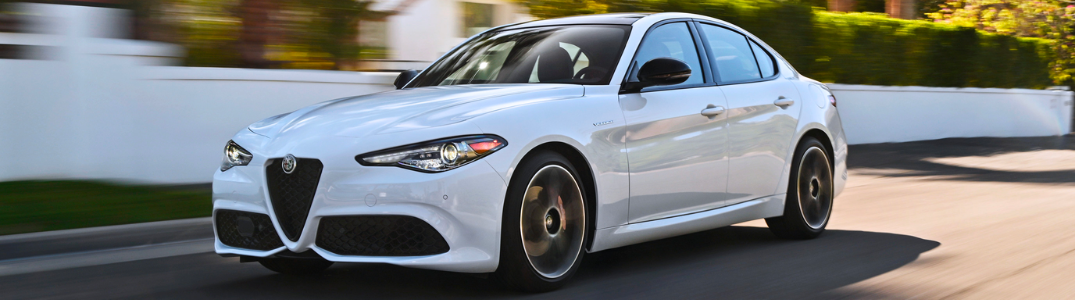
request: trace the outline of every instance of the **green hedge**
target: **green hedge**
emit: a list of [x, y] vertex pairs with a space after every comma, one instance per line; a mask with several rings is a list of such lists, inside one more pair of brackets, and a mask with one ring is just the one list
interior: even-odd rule
[[710, 16], [733, 23], [751, 32], [773, 47], [805, 75], [821, 81], [851, 84], [957, 87], [1042, 88], [1055, 84], [1050, 75], [1052, 57], [1052, 42], [1048, 40], [997, 35], [966, 28], [923, 21], [902, 20], [871, 13], [832, 13], [813, 9], [805, 5], [761, 0], [672, 0], [643, 7], [619, 6], [616, 10], [633, 10], [680, 11]]

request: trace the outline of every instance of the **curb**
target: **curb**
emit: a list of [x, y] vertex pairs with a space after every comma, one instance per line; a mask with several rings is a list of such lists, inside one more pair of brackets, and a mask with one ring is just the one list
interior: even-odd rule
[[[103, 264], [135, 260], [139, 257], [153, 258], [213, 251], [214, 236], [211, 217], [196, 218], [63, 230], [0, 236], [0, 274], [10, 274], [67, 267], [85, 266], [92, 263]], [[102, 253], [126, 253], [121, 255], [105, 255]], [[191, 242], [199, 242], [197, 247], [189, 246]], [[176, 245], [189, 245], [183, 247]]]
[[203, 217], [201, 218], [182, 219], [174, 220], [127, 224], [62, 230], [17, 234], [0, 236], [0, 244], [18, 242], [26, 242], [53, 239], [60, 239], [77, 236], [83, 236], [89, 234], [105, 234], [114, 232], [133, 231], [139, 231], [153, 229], [176, 227], [212, 226], [212, 217]]
[[136, 261], [185, 255], [214, 252], [213, 239], [192, 240], [123, 248], [33, 257], [0, 261], [0, 276], [7, 276], [101, 265]]

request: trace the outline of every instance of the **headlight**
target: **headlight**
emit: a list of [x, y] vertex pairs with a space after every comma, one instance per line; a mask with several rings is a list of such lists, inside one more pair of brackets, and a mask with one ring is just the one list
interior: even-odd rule
[[492, 135], [474, 135], [440, 140], [421, 143], [373, 152], [356, 156], [356, 161], [365, 166], [395, 166], [425, 172], [441, 172], [457, 168], [479, 159], [505, 147], [507, 143], [503, 138]]
[[252, 158], [252, 154], [233, 141], [229, 141], [225, 147], [224, 156], [221, 167], [222, 172], [227, 170], [235, 166], [244, 166], [249, 164]]

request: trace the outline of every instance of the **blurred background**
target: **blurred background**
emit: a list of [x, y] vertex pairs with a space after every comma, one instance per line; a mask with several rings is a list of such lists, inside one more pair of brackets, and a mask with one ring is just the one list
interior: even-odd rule
[[[583, 277], [576, 289], [617, 291], [625, 297], [656, 294], [632, 293], [647, 287], [673, 296], [701, 285], [745, 298], [794, 298], [812, 295], [865, 298], [1053, 296], [1075, 294], [1073, 267], [1075, 235], [1053, 229], [1074, 227], [1075, 143], [1071, 137], [1075, 56], [1075, 2], [1068, 0], [85, 0], [25, 1], [0, 0], [0, 287], [27, 298], [74, 295], [113, 283], [96, 275], [124, 274], [134, 281], [142, 280], [139, 266], [113, 270], [81, 269], [88, 274], [31, 273], [66, 267], [132, 261], [144, 256], [94, 256], [93, 262], [44, 264], [31, 258], [43, 255], [196, 240], [203, 245], [173, 253], [199, 253], [197, 271], [184, 270], [188, 261], [153, 261], [160, 269], [196, 273], [200, 281], [160, 280], [123, 295], [142, 298], [186, 287], [187, 297], [199, 297], [206, 286], [218, 297], [245, 295], [255, 289], [270, 297], [304, 296], [300, 290], [274, 290], [275, 286], [222, 284], [223, 275], [257, 277], [260, 271], [221, 271], [211, 251], [211, 180], [229, 138], [253, 122], [326, 100], [387, 91], [400, 70], [421, 70], [468, 37], [495, 26], [553, 17], [620, 12], [688, 12], [719, 18], [746, 29], [773, 47], [802, 74], [826, 83], [834, 91], [851, 148], [851, 178], [834, 216], [832, 239], [807, 242], [816, 256], [804, 255], [793, 246], [775, 246], [759, 223], [675, 239], [672, 248], [643, 245], [595, 259], [599, 277]], [[705, 265], [695, 278], [719, 278], [754, 288], [744, 290], [675, 278], [639, 282], [632, 274], [669, 274], [700, 267], [686, 260], [666, 271], [656, 257], [677, 256], [705, 259], [711, 253], [724, 253], [747, 262], [786, 258], [761, 270], [742, 265]], [[63, 240], [42, 240], [34, 232], [167, 220], [185, 219], [164, 233], [133, 232], [124, 239], [105, 242], [81, 231], [49, 235]], [[355, 274], [338, 276], [336, 286], [365, 280], [376, 284], [355, 287], [421, 296], [439, 295], [406, 288], [406, 282]], [[440, 274], [376, 270], [430, 279], [447, 292], [475, 284]], [[1045, 285], [1039, 294], [1014, 293], [1003, 288], [1031, 283]], [[790, 266], [807, 280], [768, 281]], [[77, 290], [50, 289], [54, 275]], [[651, 259], [627, 269], [609, 261]], [[1017, 228], [983, 240], [984, 233], [999, 228]], [[724, 241], [698, 244], [696, 238], [718, 238]], [[97, 298], [115, 298], [114, 294], [98, 291]]]
[[[95, 0], [91, 1], [29, 1], [37, 3], [52, 3], [118, 9], [123, 20], [100, 20], [96, 22], [118, 22], [106, 37], [163, 42], [181, 46], [185, 53], [178, 62], [185, 66], [275, 69], [377, 70], [420, 69], [466, 38], [494, 26], [532, 20], [523, 4], [510, 1], [481, 1], [393, 0], [377, 1], [321, 0]], [[10, 3], [23, 1], [9, 1], [2, 15], [3, 32], [35, 33], [47, 22], [48, 16], [28, 12], [32, 6]]]
[[[766, 41], [804, 75], [828, 83], [841, 100], [841, 110], [851, 144], [913, 141], [955, 137], [1003, 137], [1064, 135], [1071, 131], [1071, 101], [1069, 93], [1075, 66], [1071, 50], [1075, 42], [1075, 6], [1064, 0], [367, 0], [108, 0], [22, 1], [0, 0], [0, 158], [0, 196], [25, 208], [0, 211], [0, 234], [208, 215], [208, 182], [221, 157], [220, 149], [233, 134], [253, 122], [322, 101], [389, 90], [398, 71], [423, 68], [468, 37], [495, 26], [546, 18], [616, 12], [685, 12], [717, 17], [742, 27]], [[107, 211], [113, 205], [77, 205], [87, 185], [99, 187], [102, 201], [114, 201], [122, 187], [182, 186], [192, 200], [190, 209], [172, 209], [154, 202], [132, 200], [131, 205], [154, 206], [160, 213], [110, 213], [81, 225], [49, 216], [56, 209]], [[71, 192], [53, 201], [37, 201], [38, 193], [12, 196], [33, 188]], [[978, 105], [984, 98], [997, 104]]]
[[[896, 85], [1006, 87], [1040, 87], [1070, 83], [1072, 32], [1074, 8], [1068, 1], [992, 0], [519, 0], [130, 0], [18, 1], [5, 0], [0, 18], [0, 33], [40, 33], [51, 22], [48, 15], [15, 2], [52, 3], [117, 9], [121, 19], [98, 20], [93, 23], [113, 22], [104, 37], [164, 42], [183, 47], [178, 63], [185, 66], [278, 69], [379, 70], [420, 69], [469, 36], [495, 26], [536, 19], [598, 13], [676, 11], [708, 15], [740, 25], [770, 43], [806, 75], [828, 82]], [[35, 50], [7, 48], [6, 57], [36, 57]], [[983, 67], [986, 56], [1003, 65]]]

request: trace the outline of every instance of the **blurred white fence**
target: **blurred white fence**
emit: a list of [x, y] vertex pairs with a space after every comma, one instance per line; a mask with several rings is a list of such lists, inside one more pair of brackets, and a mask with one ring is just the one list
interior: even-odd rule
[[266, 117], [290, 111], [325, 100], [389, 90], [396, 74], [313, 71], [258, 70], [153, 66], [137, 66], [131, 62], [142, 58], [109, 53], [92, 56], [80, 66], [54, 61], [0, 60], [0, 181], [29, 178], [98, 178], [160, 183], [192, 183], [209, 181], [221, 158], [223, 143], [247, 125]]
[[[16, 59], [0, 59], [0, 180], [63, 178], [110, 179], [149, 183], [198, 183], [211, 181], [212, 172], [219, 166], [223, 145], [235, 132], [260, 119], [330, 99], [389, 90], [395, 74], [322, 71], [197, 68], [168, 66], [183, 54], [181, 49], [165, 44], [109, 38], [109, 22], [98, 22], [120, 11], [76, 6], [32, 5], [55, 22], [37, 33], [0, 33], [0, 44], [30, 54]], [[995, 136], [999, 137], [1065, 135], [1070, 127], [1072, 91], [933, 88], [833, 85], [850, 143], [896, 142], [954, 137]]]
[[152, 66], [136, 66], [130, 61], [142, 58], [106, 53], [87, 58], [86, 67], [50, 61], [0, 60], [0, 158], [0, 181], [25, 178], [100, 178], [162, 183], [208, 182], [220, 159], [223, 143], [247, 125], [266, 117], [294, 110], [318, 102], [348, 96], [367, 94], [390, 89], [396, 74], [311, 71], [259, 70]]
[[856, 144], [914, 141], [958, 137], [1016, 137], [1062, 135], [1069, 133], [1072, 126], [1072, 91], [1015, 89], [969, 88], [904, 87], [829, 84], [838, 100], [838, 106], [849, 143]]

